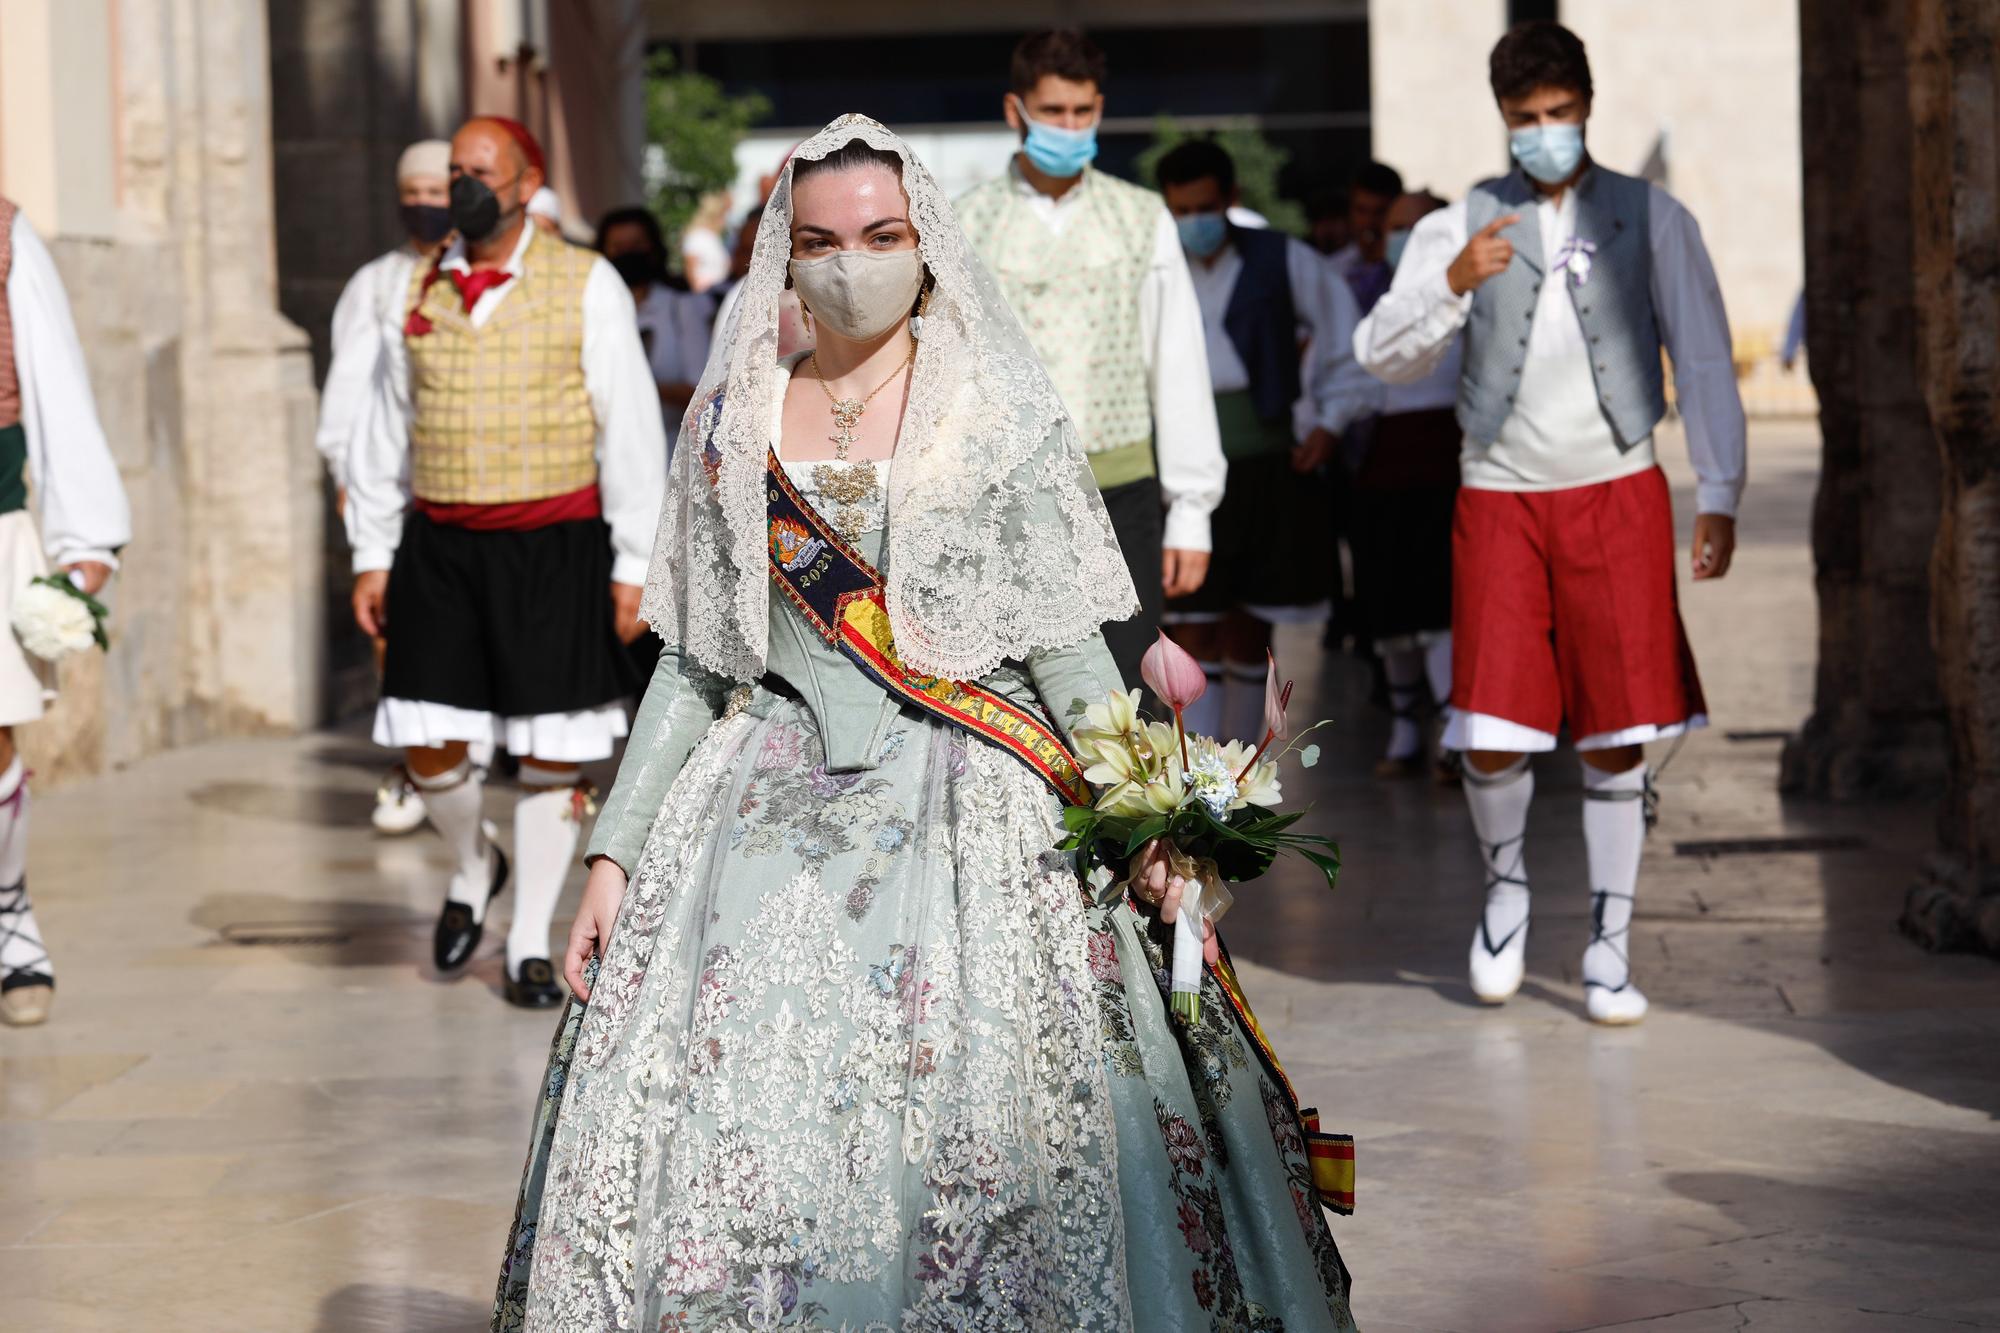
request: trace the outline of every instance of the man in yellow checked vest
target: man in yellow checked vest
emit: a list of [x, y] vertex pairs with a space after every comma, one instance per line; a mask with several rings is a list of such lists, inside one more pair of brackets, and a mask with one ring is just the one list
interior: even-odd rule
[[1095, 44], [1078, 30], [1061, 29], [1027, 36], [1015, 50], [1005, 115], [1024, 142], [1005, 175], [974, 188], [956, 205], [968, 238], [991, 270], [1052, 377], [1083, 442], [1141, 600], [1139, 616], [1103, 627], [1106, 641], [1128, 684], [1137, 685], [1139, 659], [1154, 640], [1165, 599], [1194, 593], [1207, 577], [1211, 513], [1221, 501], [1226, 471], [1209, 375], [1201, 314], [1174, 223], [1159, 195], [1091, 168], [1104, 101], [1105, 59]]
[[514, 816], [515, 909], [506, 947], [505, 998], [522, 1007], [554, 1006], [561, 998], [549, 960], [548, 929], [590, 803], [577, 765], [609, 757], [626, 730], [626, 701], [640, 685], [625, 646], [639, 635], [638, 606], [662, 499], [666, 450], [659, 404], [627, 287], [608, 262], [532, 225], [525, 206], [544, 181], [543, 152], [524, 126], [490, 116], [469, 121], [451, 141], [450, 217], [459, 236], [434, 263], [419, 265], [385, 342], [389, 361], [376, 402], [351, 446], [346, 519], [355, 554], [354, 612], [362, 629], [388, 641], [374, 739], [404, 750], [408, 770], [456, 863], [434, 939], [434, 962], [443, 973], [461, 970], [477, 950], [489, 901], [507, 885], [510, 861], [490, 842], [482, 812], [482, 779], [466, 756], [469, 742], [489, 742], [521, 757], [522, 794]]

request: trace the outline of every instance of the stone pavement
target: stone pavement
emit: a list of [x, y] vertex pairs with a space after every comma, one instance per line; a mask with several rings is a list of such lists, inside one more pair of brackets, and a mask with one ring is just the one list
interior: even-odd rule
[[[1743, 547], [1730, 579], [1684, 593], [1715, 721], [1667, 770], [1663, 819], [1648, 848], [1636, 944], [1654, 1015], [1637, 1030], [1597, 1030], [1583, 1022], [1575, 968], [1588, 927], [1574, 758], [1546, 760], [1527, 854], [1538, 903], [1527, 991], [1498, 1012], [1473, 1005], [1462, 974], [1478, 893], [1477, 859], [1458, 794], [1366, 776], [1384, 721], [1367, 707], [1367, 672], [1288, 633], [1280, 648], [1301, 679], [1298, 715], [1336, 718], [1306, 792], [1345, 845], [1347, 873], [1335, 895], [1290, 872], [1247, 890], [1226, 928], [1258, 1007], [1303, 1094], [1359, 1140], [1360, 1212], [1336, 1223], [1367, 1333], [1635, 1328], [1659, 1332], [1916, 1333], [2000, 1323], [2000, 975], [1982, 959], [1923, 957], [1893, 933], [1903, 888], [1928, 839], [1928, 810], [1819, 808], [1775, 795], [1776, 733], [1797, 724], [1809, 706], [1814, 618], [1805, 532], [1817, 455], [1804, 425], [1758, 426]], [[551, 1021], [501, 1004], [497, 933], [466, 979], [442, 984], [423, 961], [444, 861], [434, 837], [380, 842], [361, 830], [383, 758], [352, 734], [184, 749], [39, 802], [33, 879], [62, 980], [53, 1024], [0, 1034], [0, 1322], [9, 1331], [112, 1328], [437, 1333], [482, 1327]], [[1822, 850], [1772, 850], [1770, 838], [1825, 838]]]

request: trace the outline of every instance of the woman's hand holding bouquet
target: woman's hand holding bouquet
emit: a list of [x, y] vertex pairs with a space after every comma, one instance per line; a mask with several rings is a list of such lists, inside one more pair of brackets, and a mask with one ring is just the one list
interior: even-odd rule
[[[1268, 675], [1263, 739], [1256, 747], [1186, 733], [1182, 712], [1205, 692], [1206, 678], [1197, 661], [1163, 635], [1142, 660], [1141, 679], [1172, 711], [1173, 723], [1146, 719], [1140, 712], [1142, 691], [1120, 692], [1089, 708], [1073, 734], [1086, 778], [1101, 792], [1093, 805], [1067, 807], [1064, 817], [1070, 836], [1063, 845], [1111, 866], [1129, 865], [1128, 880], [1136, 896], [1162, 907], [1162, 917], [1176, 924], [1171, 1005], [1176, 1016], [1189, 1023], [1199, 1020], [1202, 960], [1214, 960], [1213, 925], [1234, 901], [1227, 886], [1262, 876], [1280, 851], [1291, 851], [1314, 863], [1332, 888], [1339, 870], [1339, 846], [1330, 838], [1288, 831], [1305, 812], [1275, 813], [1282, 796], [1278, 764], [1293, 747], [1271, 755], [1271, 745], [1291, 739], [1286, 712], [1292, 685], [1280, 682], [1273, 659]], [[1311, 745], [1298, 753], [1302, 767], [1316, 763], [1319, 749]]]

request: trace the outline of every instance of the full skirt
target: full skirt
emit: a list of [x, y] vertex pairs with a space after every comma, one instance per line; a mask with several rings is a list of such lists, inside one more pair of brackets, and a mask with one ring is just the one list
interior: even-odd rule
[[557, 1036], [496, 1305], [496, 1330], [700, 1329], [995, 1330], [1349, 1330], [1348, 1280], [1313, 1190], [1297, 1108], [1211, 979], [1202, 1024], [1185, 1031], [1166, 1016], [1162, 942], [1115, 893], [1089, 897], [1063, 852], [1058, 802], [1021, 762], [927, 717], [897, 715], [870, 770], [829, 773], [810, 711], [761, 690], [751, 708], [714, 726], [675, 780], [633, 875], [588, 1006], [573, 1006]]

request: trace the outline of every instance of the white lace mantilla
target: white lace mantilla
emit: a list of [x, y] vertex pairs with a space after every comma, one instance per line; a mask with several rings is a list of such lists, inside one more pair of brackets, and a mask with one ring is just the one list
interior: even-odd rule
[[922, 258], [936, 286], [924, 323], [887, 498], [887, 602], [900, 656], [915, 670], [955, 679], [977, 679], [1008, 659], [1079, 642], [1108, 622], [1136, 613], [1137, 596], [1071, 422], [1049, 377], [990, 274], [970, 250], [949, 200], [902, 139], [870, 118], [844, 115], [795, 150], [763, 213], [743, 294], [685, 418], [642, 608], [644, 619], [703, 665], [728, 678], [751, 681], [763, 672], [768, 629], [764, 468], [773, 433], [779, 304], [790, 256], [792, 163], [821, 159], [854, 140], [897, 155]]

